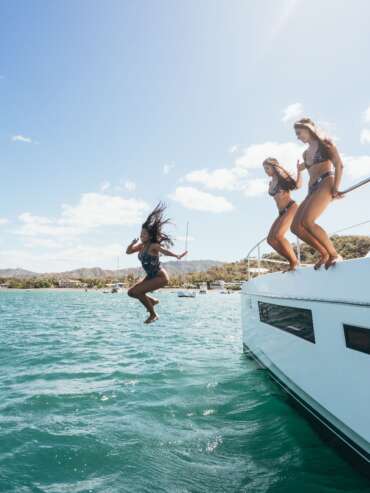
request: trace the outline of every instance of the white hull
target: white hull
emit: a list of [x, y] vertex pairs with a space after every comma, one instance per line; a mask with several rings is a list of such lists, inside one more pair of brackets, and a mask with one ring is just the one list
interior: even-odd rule
[[285, 389], [364, 460], [370, 466], [370, 356], [367, 345], [370, 337], [370, 258], [365, 258], [340, 263], [329, 271], [321, 270], [316, 272], [311, 268], [302, 268], [294, 273], [278, 273], [265, 275], [245, 283], [242, 293], [243, 346], [260, 362]]

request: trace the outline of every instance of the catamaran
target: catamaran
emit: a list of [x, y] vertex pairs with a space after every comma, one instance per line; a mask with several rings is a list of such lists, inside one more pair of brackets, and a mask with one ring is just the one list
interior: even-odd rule
[[[273, 379], [291, 396], [345, 444], [346, 448], [355, 454], [370, 472], [370, 256], [340, 262], [328, 270], [314, 271], [313, 266], [302, 266], [292, 273], [276, 272], [257, 276], [245, 283], [242, 288], [242, 322], [244, 351], [270, 372]], [[248, 254], [249, 265], [254, 249], [258, 251], [257, 265], [261, 266], [260, 247], [262, 240]], [[360, 183], [368, 183], [370, 179]], [[356, 188], [359, 184], [346, 191]]]

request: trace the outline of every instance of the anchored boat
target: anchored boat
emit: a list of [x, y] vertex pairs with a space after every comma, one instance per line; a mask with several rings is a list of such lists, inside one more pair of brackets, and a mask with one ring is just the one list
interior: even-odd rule
[[271, 373], [273, 379], [312, 415], [334, 434], [370, 468], [370, 257], [342, 261], [328, 270], [315, 271], [312, 267], [301, 267], [292, 273], [277, 272], [259, 276], [243, 284], [242, 292], [243, 350]]

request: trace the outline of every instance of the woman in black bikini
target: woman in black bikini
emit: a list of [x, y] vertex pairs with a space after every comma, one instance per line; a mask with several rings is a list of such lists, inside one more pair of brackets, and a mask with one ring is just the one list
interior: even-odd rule
[[164, 248], [173, 245], [173, 242], [169, 236], [163, 232], [163, 227], [170, 222], [168, 219], [164, 219], [164, 212], [166, 208], [164, 204], [159, 203], [147, 218], [143, 224], [140, 236], [140, 241], [135, 238], [127, 248], [126, 253], [131, 254], [137, 252], [143, 268], [146, 274], [145, 278], [133, 286], [128, 291], [128, 295], [138, 299], [145, 307], [149, 311], [149, 316], [144, 323], [151, 323], [159, 319], [153, 307], [160, 301], [146, 293], [151, 292], [167, 285], [169, 280], [168, 274], [161, 264], [159, 258], [160, 253], [164, 255], [174, 257], [179, 260], [187, 254], [186, 250], [182, 255], [178, 255]]
[[297, 164], [297, 179], [295, 180], [279, 163], [275, 158], [267, 158], [262, 164], [267, 175], [271, 177], [268, 193], [274, 198], [279, 211], [279, 215], [272, 225], [267, 238], [268, 243], [281, 255], [288, 260], [289, 264], [288, 271], [294, 271], [299, 263], [291, 245], [285, 236], [291, 225], [298, 208], [296, 202], [291, 199], [290, 191], [301, 187], [301, 169]]
[[335, 251], [334, 246], [326, 232], [315, 222], [324, 211], [333, 199], [344, 196], [338, 191], [343, 171], [343, 163], [336, 147], [331, 141], [323, 136], [320, 131], [309, 118], [303, 118], [295, 123], [294, 127], [298, 139], [309, 146], [303, 153], [303, 162], [300, 166], [301, 171], [306, 168], [309, 174], [309, 186], [308, 195], [299, 207], [290, 230], [320, 253], [320, 258], [313, 268], [318, 269], [323, 265], [327, 269], [343, 258]]

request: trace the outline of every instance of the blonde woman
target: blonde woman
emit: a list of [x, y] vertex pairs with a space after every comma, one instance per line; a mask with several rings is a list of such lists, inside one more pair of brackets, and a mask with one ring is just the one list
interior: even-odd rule
[[314, 267], [317, 271], [324, 264], [326, 269], [343, 259], [337, 252], [327, 233], [315, 222], [335, 198], [340, 198], [344, 195], [338, 191], [343, 171], [343, 164], [336, 146], [328, 139], [324, 137], [313, 121], [308, 118], [303, 118], [295, 123], [294, 127], [297, 138], [308, 146], [303, 155], [303, 163], [298, 166], [300, 170], [307, 169], [309, 176], [309, 183], [308, 194], [297, 210], [291, 229], [298, 237], [311, 246], [321, 255]]
[[298, 208], [298, 205], [292, 199], [290, 194], [291, 190], [298, 189], [301, 185], [301, 167], [297, 165], [297, 179], [295, 180], [279, 163], [277, 159], [269, 157], [263, 163], [264, 171], [271, 179], [268, 192], [275, 200], [279, 213], [279, 215], [272, 225], [267, 238], [268, 243], [281, 255], [289, 262], [289, 266], [288, 271], [294, 271], [298, 265], [298, 261], [294, 251], [290, 243], [285, 237], [286, 233], [290, 228]]

